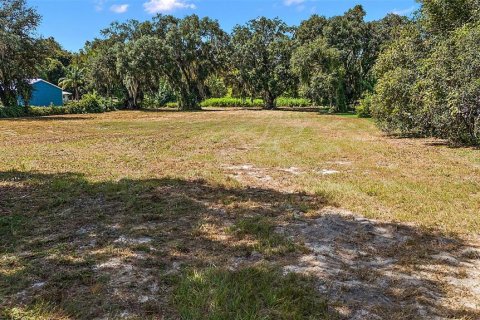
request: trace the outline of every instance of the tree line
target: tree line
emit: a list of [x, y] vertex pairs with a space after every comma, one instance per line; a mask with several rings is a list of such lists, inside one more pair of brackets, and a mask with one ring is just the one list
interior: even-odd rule
[[169, 15], [158, 15], [147, 21], [130, 20], [122, 23], [115, 22], [101, 32], [100, 37], [86, 43], [83, 49], [76, 53], [67, 52], [53, 39], [37, 38], [34, 32], [41, 18], [34, 10], [26, 6], [25, 0], [0, 0], [0, 99], [4, 105], [13, 104], [18, 95], [29, 97], [28, 78], [40, 77], [73, 91], [76, 100], [85, 93], [92, 92], [121, 101], [130, 108], [138, 108], [148, 104], [160, 106], [175, 100], [181, 110], [199, 110], [201, 101], [208, 98], [229, 96], [247, 100], [262, 99], [266, 109], [274, 109], [279, 97], [308, 98], [314, 105], [327, 107], [333, 112], [347, 112], [356, 108], [361, 115], [374, 117], [381, 128], [389, 132], [446, 138], [456, 142], [480, 144], [480, 56], [478, 52], [480, 40], [480, 0], [420, 0], [420, 8], [411, 18], [390, 14], [377, 21], [365, 21], [366, 12], [359, 4], [341, 15], [328, 18], [316, 14], [296, 26], [290, 26], [281, 20], [261, 17], [237, 26], [229, 33], [222, 29], [217, 21], [192, 15], [180, 18]]
[[[314, 15], [297, 27], [289, 26], [281, 20], [261, 17], [235, 27], [231, 33], [224, 32], [217, 21], [192, 15], [181, 19], [168, 15], [158, 15], [148, 21], [131, 20], [123, 23], [115, 22], [101, 32], [101, 37], [88, 42], [80, 52], [72, 54], [66, 51], [53, 39], [34, 39], [33, 32], [41, 19], [35, 11], [25, 6], [25, 0], [1, 0], [3, 16], [16, 17], [2, 20], [2, 29], [16, 28], [15, 39], [4, 39], [12, 57], [3, 61], [1, 66], [15, 66], [16, 74], [5, 74], [2, 83], [7, 87], [21, 92], [21, 82], [36, 75], [72, 90], [77, 98], [83, 93], [94, 90], [104, 96], [118, 97], [132, 108], [138, 108], [144, 100], [156, 98], [159, 102], [176, 99], [181, 109], [186, 110], [198, 109], [201, 101], [209, 97], [219, 97], [229, 93], [233, 96], [247, 99], [262, 98], [267, 109], [275, 108], [278, 97], [285, 96], [310, 98], [315, 105], [327, 105], [336, 111], [344, 111], [353, 107], [364, 91], [373, 88], [372, 68], [383, 46], [392, 40], [396, 28], [407, 23], [407, 19], [393, 14], [374, 22], [365, 22], [365, 12], [361, 6], [356, 6], [341, 16], [329, 18]], [[30, 54], [36, 58], [29, 62], [26, 55], [15, 55], [19, 51]], [[11, 99], [6, 94], [0, 96], [4, 104]], [[27, 50], [22, 47], [34, 46], [37, 50]], [[7, 85], [7, 78], [16, 84]], [[22, 63], [26, 68], [18, 67]]]
[[275, 108], [279, 96], [306, 97], [318, 105], [327, 105], [336, 111], [345, 111], [353, 107], [364, 91], [373, 88], [372, 68], [383, 46], [391, 41], [397, 27], [407, 23], [407, 19], [396, 15], [390, 15], [379, 21], [365, 22], [365, 12], [361, 6], [356, 6], [343, 15], [329, 19], [315, 15], [297, 27], [289, 26], [281, 20], [262, 17], [250, 21], [244, 25], [237, 25], [229, 35], [222, 29], [217, 21], [192, 15], [179, 19], [172, 16], [158, 15], [150, 21], [141, 22], [134, 20], [123, 23], [114, 23], [102, 32], [103, 37], [87, 43], [80, 54], [91, 87], [105, 95], [116, 94], [126, 96], [131, 107], [135, 108], [148, 96], [166, 97], [175, 95], [182, 110], [198, 109], [200, 101], [209, 97], [217, 97], [230, 91], [233, 96], [247, 99], [262, 98], [266, 109]]

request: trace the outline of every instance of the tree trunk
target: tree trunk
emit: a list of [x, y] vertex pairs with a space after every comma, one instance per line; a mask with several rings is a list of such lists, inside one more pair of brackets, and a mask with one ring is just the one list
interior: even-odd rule
[[276, 98], [272, 93], [268, 92], [265, 94], [264, 103], [264, 109], [269, 110], [277, 109], [276, 108]]
[[192, 111], [201, 110], [201, 106], [199, 105], [198, 100], [199, 95], [194, 86], [190, 85], [189, 88], [183, 87], [180, 92], [179, 102], [179, 106], [180, 110], [185, 111]]
[[196, 99], [190, 99], [180, 98], [179, 101], [179, 106], [180, 110], [185, 111], [192, 111], [201, 110], [201, 106], [197, 103]]

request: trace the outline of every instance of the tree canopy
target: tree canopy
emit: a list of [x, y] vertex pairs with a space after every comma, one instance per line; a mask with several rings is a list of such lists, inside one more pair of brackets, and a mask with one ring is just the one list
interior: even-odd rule
[[399, 34], [381, 54], [375, 66], [375, 73], [378, 80], [372, 100], [373, 115], [382, 128], [391, 132], [431, 136], [448, 139], [456, 143], [480, 144], [480, 58], [478, 51], [480, 40], [480, 3], [476, 0], [440, 0], [434, 1], [424, 0], [415, 21], [403, 28]]
[[181, 109], [186, 110], [198, 109], [202, 99], [206, 97], [207, 87], [207, 79], [211, 76], [221, 72], [226, 66], [226, 60], [229, 37], [220, 27], [217, 21], [192, 15], [181, 19], [170, 16], [159, 15], [150, 21], [142, 23], [134, 20], [122, 24], [114, 23], [107, 29], [103, 30], [104, 39], [96, 40], [86, 48], [86, 55], [89, 56], [88, 63], [99, 67], [91, 69], [93, 74], [91, 78], [96, 88], [100, 88], [104, 91], [112, 91], [116, 87], [122, 87], [128, 96], [128, 104], [135, 109], [147, 93], [159, 92], [161, 82], [167, 83], [176, 94]]
[[31, 91], [29, 81], [31, 79], [38, 74], [37, 68], [39, 63], [42, 63], [45, 56], [45, 51], [41, 41], [34, 33], [41, 20], [40, 16], [34, 9], [26, 7], [26, 0], [0, 0], [0, 99], [3, 105], [13, 105], [17, 103], [17, 98], [20, 94], [27, 102]]
[[232, 48], [233, 52], [230, 60], [233, 72], [235, 72], [239, 83], [244, 83], [244, 87], [249, 88], [251, 93], [260, 95], [264, 100], [265, 104], [265, 108], [270, 109], [275, 108], [277, 98], [288, 90], [293, 84], [293, 77], [290, 66], [291, 56], [294, 48], [293, 33], [293, 29], [287, 26], [283, 21], [276, 19], [259, 18], [249, 22], [244, 26], [235, 26], [232, 36]]

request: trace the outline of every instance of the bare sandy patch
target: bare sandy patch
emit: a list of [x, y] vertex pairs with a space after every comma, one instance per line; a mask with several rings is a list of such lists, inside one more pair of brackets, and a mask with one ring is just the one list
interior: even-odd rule
[[477, 243], [461, 244], [452, 238], [422, 233], [410, 225], [391, 224], [357, 216], [349, 212], [336, 209], [325, 209], [319, 218], [311, 220], [301, 220], [278, 227], [278, 232], [303, 243], [311, 250], [283, 268], [286, 273], [292, 272], [312, 275], [318, 279], [318, 289], [338, 306], [337, 311], [348, 319], [447, 319], [461, 317], [468, 319], [477, 319], [480, 309], [480, 251]]

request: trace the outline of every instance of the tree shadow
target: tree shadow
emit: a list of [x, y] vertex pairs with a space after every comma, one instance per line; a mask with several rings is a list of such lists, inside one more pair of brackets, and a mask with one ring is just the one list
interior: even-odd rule
[[9, 121], [20, 122], [29, 121], [27, 122], [36, 121], [40, 122], [61, 121], [67, 121], [88, 120], [92, 120], [92, 118], [90, 117], [80, 116], [68, 115], [64, 115], [62, 116], [45, 116], [33, 117], [11, 118], [4, 118], [0, 119], [0, 121]]
[[[173, 178], [96, 182], [74, 173], [50, 174], [12, 171], [0, 173], [0, 309], [27, 308], [42, 303], [80, 319], [128, 316], [140, 318], [178, 318], [177, 308], [170, 297], [185, 268], [210, 268], [236, 270], [264, 263], [277, 266], [287, 271], [312, 274], [322, 293], [329, 297], [333, 305], [348, 309], [347, 318], [359, 310], [367, 309], [380, 315], [389, 307], [393, 310], [411, 308], [409, 316], [413, 318], [426, 311], [427, 317], [438, 313], [475, 318], [479, 314], [444, 304], [440, 298], [447, 295], [443, 277], [411, 285], [426, 292], [406, 290], [403, 267], [415, 273], [434, 263], [435, 269], [452, 275], [452, 262], [450, 258], [432, 260], [434, 255], [450, 255], [458, 264], [469, 263], [476, 257], [459, 254], [468, 246], [460, 239], [450, 238], [403, 225], [372, 222], [323, 211], [327, 204], [324, 196], [301, 193], [286, 193], [264, 188], [230, 188], [220, 185], [213, 185], [201, 180], [190, 181]], [[265, 218], [277, 233], [295, 242], [293, 250], [267, 250], [287, 243], [273, 238], [269, 228], [246, 228], [241, 232], [236, 232], [245, 220]], [[413, 304], [432, 294], [439, 299], [428, 299], [425, 309], [417, 308]], [[306, 218], [304, 212], [319, 212], [319, 218]], [[356, 281], [350, 292], [344, 288], [348, 281]], [[381, 296], [384, 300], [364, 299], [368, 290], [370, 297]], [[385, 283], [367, 281], [371, 278], [383, 279]], [[368, 304], [362, 307], [357, 301]]]
[[168, 113], [179, 112], [221, 112], [244, 111], [250, 111], [255, 112], [264, 111], [284, 111], [295, 112], [318, 113], [322, 113], [323, 108], [317, 107], [280, 107], [273, 109], [266, 109], [259, 107], [214, 107], [207, 107], [200, 110], [186, 111], [170, 108], [146, 109], [142, 109], [139, 111], [146, 112]]
[[136, 110], [141, 112], [150, 113], [192, 113], [213, 112], [221, 112], [232, 111], [232, 109], [224, 108], [217, 108], [219, 109], [213, 108], [204, 108], [197, 110], [183, 110], [176, 108], [159, 108], [155, 109], [142, 109]]
[[279, 111], [285, 111], [296, 112], [315, 113], [322, 113], [322, 112], [324, 109], [320, 107], [279, 107], [274, 110]]
[[[281, 233], [304, 242], [311, 251], [285, 268], [290, 271], [306, 273], [321, 278], [320, 291], [335, 301], [348, 301], [347, 318], [373, 318], [378, 315], [381, 319], [413, 319], [438, 317], [476, 319], [480, 316], [480, 310], [474, 304], [480, 302], [475, 295], [475, 284], [466, 290], [465, 283], [480, 281], [480, 248], [477, 243], [468, 243], [458, 238], [443, 235], [437, 232], [423, 230], [409, 225], [376, 221], [333, 210], [325, 210], [318, 218], [279, 228]], [[470, 301], [470, 307], [465, 307], [465, 301]], [[462, 296], [469, 298], [463, 300]]]
[[480, 146], [477, 146], [465, 143], [457, 142], [450, 141], [445, 139], [435, 138], [424, 134], [418, 133], [386, 133], [385, 135], [389, 138], [393, 139], [402, 140], [411, 140], [409, 139], [418, 140], [422, 140], [422, 142], [425, 146], [438, 147], [446, 147], [452, 149], [463, 149], [480, 150]]

